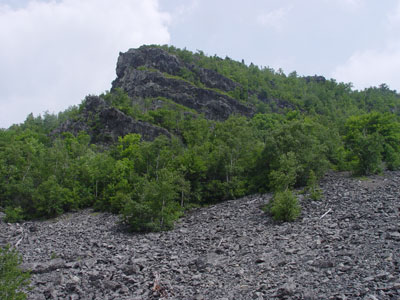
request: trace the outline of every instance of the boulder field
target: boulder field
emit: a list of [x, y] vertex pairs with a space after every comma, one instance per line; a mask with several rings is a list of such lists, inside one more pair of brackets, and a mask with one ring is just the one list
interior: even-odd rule
[[32, 277], [27, 299], [250, 299], [400, 299], [400, 172], [388, 172], [383, 175], [362, 179], [352, 178], [347, 173], [327, 173], [320, 185], [324, 195], [322, 201], [311, 201], [304, 195], [299, 195], [302, 208], [301, 218], [291, 223], [277, 223], [261, 209], [271, 198], [271, 194], [250, 196], [191, 211], [184, 216], [172, 231], [167, 232], [140, 234], [128, 233], [120, 223], [118, 216], [86, 210], [61, 216], [57, 219], [11, 224], [0, 221], [0, 244], [9, 243], [18, 249], [23, 256], [23, 268], [31, 270]]

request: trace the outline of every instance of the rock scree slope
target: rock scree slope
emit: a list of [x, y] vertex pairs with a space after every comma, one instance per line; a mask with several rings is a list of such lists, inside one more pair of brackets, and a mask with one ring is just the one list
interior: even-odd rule
[[0, 242], [15, 245], [24, 257], [23, 268], [32, 270], [32, 290], [28, 291], [28, 299], [376, 299], [400, 299], [400, 218], [399, 214], [400, 172], [389, 172], [382, 176], [374, 176], [366, 180], [354, 179], [343, 173], [328, 173], [321, 183], [325, 199], [314, 202], [301, 195], [302, 217], [293, 223], [276, 223], [260, 209], [270, 200], [271, 195], [257, 195], [194, 210], [181, 219], [174, 230], [167, 232], [143, 234], [130, 234], [125, 232], [114, 215], [94, 212], [90, 210], [67, 214], [53, 220], [10, 224], [0, 222]]

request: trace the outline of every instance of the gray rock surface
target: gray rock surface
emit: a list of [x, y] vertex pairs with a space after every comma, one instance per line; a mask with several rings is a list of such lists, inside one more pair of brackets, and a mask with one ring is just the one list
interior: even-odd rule
[[[226, 95], [225, 93], [240, 87], [238, 84], [212, 70], [209, 70], [185, 63], [176, 57], [161, 49], [157, 48], [141, 48], [137, 49], [132, 49], [125, 53], [120, 53], [116, 69], [117, 77], [112, 84], [112, 89], [121, 88], [135, 101], [140, 101], [146, 98], [164, 97], [198, 112], [213, 120], [224, 120], [233, 114], [249, 116], [253, 115], [253, 109]], [[185, 80], [180, 79], [177, 77], [184, 68], [193, 71], [199, 80], [206, 87], [200, 88]], [[165, 74], [172, 75], [176, 77], [166, 76]], [[143, 70], [138, 67], [147, 67]]]
[[400, 217], [399, 212], [400, 172], [389, 172], [382, 176], [371, 177], [367, 180], [354, 179], [345, 174], [329, 173], [320, 184], [324, 194], [324, 200], [314, 202], [301, 195], [300, 199], [303, 209], [301, 218], [292, 223], [276, 223], [260, 209], [270, 200], [271, 195], [255, 195], [192, 211], [182, 218], [173, 231], [159, 233], [139, 234], [127, 234], [118, 223], [118, 217], [110, 214], [96, 213], [90, 210], [65, 215], [53, 220], [15, 224], [0, 223], [0, 237], [17, 246], [24, 258], [23, 268], [32, 270], [32, 289], [29, 293], [29, 299], [376, 299], [400, 299]]
[[195, 73], [200, 82], [209, 88], [216, 88], [225, 92], [233, 91], [237, 88], [241, 88], [239, 84], [227, 78], [213, 70], [202, 68], [193, 64], [186, 63], [175, 56], [160, 48], [148, 47], [142, 47], [138, 49], [131, 49], [124, 53], [120, 53], [118, 59], [116, 71], [118, 78], [114, 84], [117, 85], [118, 80], [124, 77], [132, 68], [136, 69], [140, 67], [145, 67], [151, 69], [156, 69], [163, 73], [177, 76], [181, 75], [182, 69], [185, 68]]
[[141, 134], [143, 140], [150, 141], [154, 140], [157, 136], [162, 135], [170, 137], [170, 133], [165, 129], [142, 121], [136, 120], [117, 109], [108, 105], [101, 97], [95, 96], [87, 96], [84, 102], [82, 111], [77, 120], [68, 120], [53, 132], [53, 136], [65, 132], [70, 132], [76, 135], [81, 131], [87, 132], [91, 137], [91, 143], [100, 143], [107, 144], [117, 142], [119, 136], [124, 136], [130, 133], [137, 133]]

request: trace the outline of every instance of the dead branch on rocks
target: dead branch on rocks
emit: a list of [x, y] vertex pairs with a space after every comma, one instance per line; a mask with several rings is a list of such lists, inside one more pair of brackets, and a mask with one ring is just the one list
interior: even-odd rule
[[332, 211], [331, 207], [330, 209], [321, 216], [320, 219], [324, 218], [328, 213]]

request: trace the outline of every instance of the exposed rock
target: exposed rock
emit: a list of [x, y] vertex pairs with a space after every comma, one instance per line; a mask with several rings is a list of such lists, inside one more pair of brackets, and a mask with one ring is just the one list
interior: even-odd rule
[[[113, 84], [113, 89], [120, 88], [126, 91], [133, 101], [138, 103], [147, 98], [164, 97], [173, 101], [178, 104], [205, 115], [206, 118], [217, 120], [224, 120], [233, 114], [252, 116], [253, 110], [224, 93], [240, 88], [238, 84], [212, 70], [201, 68], [192, 64], [185, 63], [176, 57], [159, 48], [142, 47], [138, 49], [132, 49], [125, 53], [120, 54], [117, 65], [117, 77]], [[151, 141], [160, 135], [171, 136], [167, 130], [148, 123], [136, 120], [117, 109], [108, 105], [101, 97], [93, 96], [87, 96], [84, 102], [83, 107], [78, 117], [65, 121], [60, 127], [53, 131], [54, 136], [64, 132], [70, 132], [76, 135], [83, 130], [91, 136], [91, 143], [108, 144], [116, 142], [119, 136], [123, 136], [129, 133], [139, 133], [144, 140]], [[198, 87], [187, 81], [180, 79], [176, 75], [181, 74], [182, 70], [191, 70], [205, 87], [203, 88]], [[164, 105], [154, 100], [152, 109], [156, 109]], [[168, 76], [164, 74], [175, 75], [174, 77]], [[138, 67], [147, 68], [143, 70]]]
[[21, 267], [24, 271], [28, 271], [29, 270], [34, 274], [47, 273], [53, 271], [57, 269], [64, 268], [65, 266], [65, 261], [62, 259], [57, 258], [59, 259], [52, 259], [48, 261], [40, 263], [27, 263], [22, 265]]
[[91, 143], [100, 143], [107, 144], [117, 142], [119, 136], [124, 136], [130, 133], [139, 133], [142, 137], [143, 140], [149, 141], [154, 140], [157, 136], [162, 135], [170, 137], [170, 133], [165, 129], [142, 121], [136, 120], [117, 109], [108, 105], [101, 97], [95, 96], [87, 96], [83, 104], [83, 109], [77, 120], [68, 120], [53, 132], [54, 136], [63, 132], [70, 132], [76, 135], [83, 130], [91, 136]]
[[217, 120], [224, 120], [233, 114], [240, 114], [248, 116], [252, 115], [252, 110], [234, 99], [213, 90], [199, 88], [183, 80], [172, 78], [168, 78], [157, 72], [142, 71], [131, 69], [129, 73], [120, 81], [121, 86], [133, 99], [137, 98], [142, 99], [147, 98], [164, 97], [170, 99], [179, 104], [195, 110], [200, 113], [204, 114], [206, 118]]
[[[398, 196], [400, 192], [400, 172], [389, 172], [382, 176], [375, 176], [363, 181], [351, 178], [347, 174], [328, 173], [321, 184], [324, 195], [323, 200], [315, 202], [301, 197], [302, 217], [294, 223], [276, 223], [260, 209], [270, 200], [271, 195], [256, 195], [194, 210], [181, 219], [174, 230], [167, 232], [143, 234], [129, 234], [120, 230], [117, 215], [94, 213], [90, 210], [68, 214], [52, 220], [12, 224], [0, 222], [0, 238], [17, 247], [24, 259], [24, 266], [31, 266], [33, 272], [28, 299], [170, 299], [400, 299], [400, 242], [397, 238], [400, 227]], [[33, 226], [37, 227], [36, 231], [29, 230]]]
[[313, 75], [315, 76], [308, 76], [304, 77], [307, 83], [313, 82], [320, 83], [324, 83], [326, 82], [326, 78], [323, 76]]
[[213, 70], [202, 68], [192, 64], [187, 64], [175, 56], [160, 48], [146, 47], [142, 47], [138, 49], [131, 49], [124, 53], [120, 53], [119, 56], [116, 69], [117, 77], [116, 81], [113, 86], [118, 86], [118, 81], [123, 79], [130, 71], [129, 69], [136, 69], [140, 67], [145, 67], [151, 69], [156, 69], [163, 73], [178, 76], [182, 74], [182, 70], [186, 68], [195, 73], [201, 83], [210, 88], [216, 88], [225, 92], [231, 91], [241, 87], [239, 84], [225, 77]]
[[[240, 87], [238, 84], [223, 76], [214, 71], [186, 64], [174, 56], [159, 48], [141, 48], [137, 49], [132, 49], [125, 53], [120, 53], [117, 66], [117, 78], [112, 85], [113, 89], [117, 88], [121, 88], [135, 101], [139, 101], [146, 98], [164, 97], [170, 99], [179, 104], [195, 110], [210, 119], [219, 120], [224, 120], [233, 114], [238, 114], [248, 116], [253, 115], [253, 109], [228, 96], [224, 93], [218, 91], [226, 92]], [[189, 82], [175, 77], [165, 76], [164, 72], [174, 76], [179, 75], [183, 68], [189, 69], [196, 73], [200, 80], [205, 86], [205, 88], [200, 88]], [[149, 68], [143, 70], [137, 67], [144, 67]]]

